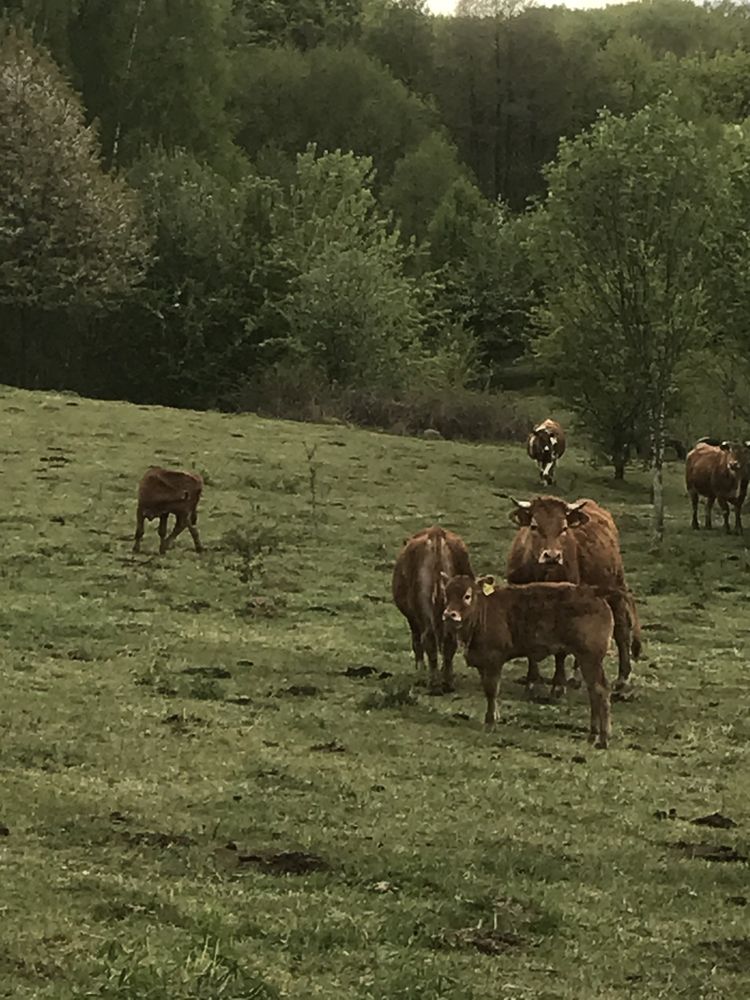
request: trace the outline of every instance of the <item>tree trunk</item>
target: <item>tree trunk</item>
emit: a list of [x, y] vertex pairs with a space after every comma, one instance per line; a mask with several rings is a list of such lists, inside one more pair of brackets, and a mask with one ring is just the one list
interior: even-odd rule
[[652, 440], [652, 480], [653, 506], [652, 529], [652, 550], [659, 550], [662, 545], [664, 533], [663, 463], [664, 455], [665, 425], [665, 402], [661, 399], [652, 418], [651, 436]]
[[614, 476], [615, 481], [624, 481], [625, 475], [625, 460], [620, 456], [616, 456], [613, 458]]

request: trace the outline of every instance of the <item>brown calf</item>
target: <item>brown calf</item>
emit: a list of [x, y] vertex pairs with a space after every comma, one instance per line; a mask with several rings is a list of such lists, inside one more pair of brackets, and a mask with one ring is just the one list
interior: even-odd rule
[[[394, 602], [409, 623], [416, 666], [418, 670], [423, 667], [425, 653], [429, 666], [429, 688], [435, 693], [454, 690], [453, 659], [457, 648], [454, 633], [445, 634], [443, 623], [444, 600], [440, 573], [444, 572], [450, 576], [461, 574], [473, 575], [466, 546], [459, 536], [437, 525], [417, 533], [405, 541], [396, 561], [393, 574], [392, 589]], [[442, 685], [438, 674], [438, 655], [441, 651], [443, 660]]]
[[535, 427], [527, 439], [527, 452], [530, 458], [538, 463], [541, 481], [548, 486], [553, 485], [556, 462], [564, 454], [566, 447], [565, 435], [562, 427], [558, 422], [551, 419], [547, 419]]
[[[199, 474], [156, 467], [150, 467], [141, 479], [138, 491], [137, 521], [133, 551], [139, 552], [144, 530], [144, 521], [159, 517], [160, 554], [164, 554], [175, 538], [187, 527], [191, 535], [197, 553], [203, 550], [197, 528], [197, 506], [203, 490], [203, 479]], [[174, 515], [177, 520], [171, 533], [167, 536], [168, 515]]]
[[590, 705], [590, 741], [600, 748], [607, 748], [611, 730], [609, 686], [602, 666], [613, 634], [613, 616], [609, 604], [594, 588], [566, 583], [543, 583], [495, 588], [493, 577], [474, 578], [461, 575], [444, 580], [445, 602], [444, 618], [453, 624], [458, 638], [465, 646], [466, 662], [479, 671], [487, 701], [485, 724], [489, 729], [495, 725], [497, 692], [504, 662], [517, 657], [527, 657], [536, 661], [551, 654], [571, 652], [575, 655], [588, 690]]
[[[637, 659], [641, 651], [640, 626], [633, 596], [627, 589], [617, 527], [610, 513], [591, 499], [581, 499], [571, 504], [557, 497], [543, 496], [527, 501], [513, 501], [515, 508], [509, 516], [520, 527], [513, 540], [507, 563], [506, 576], [510, 584], [563, 581], [588, 584], [614, 594], [610, 599], [615, 619], [615, 636], [619, 660], [617, 686], [624, 685], [631, 673], [631, 655]], [[561, 694], [565, 687], [565, 651], [556, 653], [552, 693]], [[526, 682], [529, 686], [541, 682], [537, 663], [530, 658]]]
[[685, 472], [686, 486], [692, 502], [692, 528], [699, 529], [698, 504], [701, 496], [706, 498], [705, 528], [712, 529], [712, 509], [717, 500], [722, 511], [726, 533], [730, 533], [729, 516], [729, 507], [733, 505], [735, 512], [735, 530], [738, 535], [742, 533], [741, 511], [747, 490], [748, 454], [750, 442], [739, 445], [726, 441], [716, 444], [701, 441], [688, 453]]

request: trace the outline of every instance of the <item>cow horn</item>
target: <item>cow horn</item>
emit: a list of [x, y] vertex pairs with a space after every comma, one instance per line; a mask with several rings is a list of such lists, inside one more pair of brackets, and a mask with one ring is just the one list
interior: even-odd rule
[[579, 510], [587, 503], [587, 499], [586, 498], [580, 499], [571, 504], [566, 504], [567, 511], [574, 511]]
[[731, 449], [731, 442], [727, 440], [725, 440], [720, 443], [720, 446], [719, 446], [721, 450], [727, 451]]
[[745, 448], [750, 448], [750, 440], [745, 440], [743, 443], [743, 444]]
[[528, 509], [532, 506], [530, 501], [519, 501], [514, 498], [511, 495], [510, 499], [518, 508], [523, 509]]

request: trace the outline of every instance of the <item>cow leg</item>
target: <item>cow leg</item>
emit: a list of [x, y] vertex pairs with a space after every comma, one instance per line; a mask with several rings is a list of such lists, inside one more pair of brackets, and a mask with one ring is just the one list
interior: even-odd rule
[[739, 535], [743, 535], [743, 527], [741, 518], [742, 510], [742, 499], [735, 500], [735, 533]]
[[566, 653], [557, 653], [555, 656], [555, 669], [552, 681], [552, 693], [553, 697], [560, 697], [565, 694], [566, 684], [566, 676], [565, 667]]
[[712, 529], [712, 510], [714, 505], [715, 499], [714, 497], [710, 497], [706, 499], [706, 504], [705, 525], [706, 529]]
[[729, 505], [725, 499], [719, 497], [718, 502], [722, 513], [724, 524], [724, 529], [727, 534], [731, 533], [730, 523], [729, 522], [730, 518]]
[[[165, 554], [168, 549], [176, 538], [188, 525], [188, 519], [187, 515], [183, 513], [176, 514], [176, 523], [170, 535], [165, 538], [162, 538], [160, 546], [160, 554]], [[161, 529], [161, 520], [160, 527]]]
[[533, 696], [537, 688], [542, 689], [544, 685], [544, 681], [539, 670], [538, 662], [532, 658], [528, 658], [528, 663], [527, 674], [521, 683], [525, 685], [529, 694]]
[[159, 550], [161, 555], [165, 550], [166, 552], [165, 541], [167, 535], [168, 521], [169, 514], [162, 514], [159, 518], [158, 530], [160, 541], [160, 546]]
[[487, 705], [484, 723], [487, 730], [493, 730], [496, 720], [496, 705], [497, 695], [503, 662], [502, 660], [494, 660], [481, 668], [481, 677], [483, 689], [486, 697]]
[[453, 668], [453, 661], [457, 647], [457, 641], [455, 635], [451, 634], [444, 634], [442, 656], [443, 654], [442, 685], [443, 691], [447, 693], [455, 691], [455, 680]]
[[442, 693], [442, 689], [438, 673], [438, 646], [437, 637], [431, 626], [422, 634], [422, 643], [427, 659], [429, 671], [428, 678], [428, 688], [430, 693], [437, 694]]
[[193, 510], [188, 525], [188, 529], [191, 535], [194, 545], [196, 553], [201, 553], [203, 550], [197, 527], [197, 510]]
[[573, 666], [573, 670], [571, 676], [566, 681], [566, 687], [577, 689], [581, 687], [580, 667], [577, 659], [574, 659]]
[[422, 632], [421, 627], [415, 619], [409, 617], [408, 620], [412, 638], [412, 647], [415, 660], [415, 667], [419, 673], [424, 667], [424, 651], [422, 641]]
[[690, 495], [692, 506], [692, 516], [691, 527], [697, 531], [700, 527], [698, 517], [699, 495], [698, 493], [693, 491]]
[[614, 609], [614, 638], [618, 652], [618, 675], [615, 684], [615, 690], [621, 690], [625, 685], [631, 673], [630, 649], [631, 645], [631, 627], [624, 601], [618, 601]]
[[589, 740], [597, 749], [607, 749], [611, 733], [611, 714], [609, 685], [604, 672], [602, 660], [586, 657], [579, 660], [581, 671], [587, 686], [590, 704], [590, 723]]
[[139, 553], [142, 539], [144, 534], [144, 527], [145, 517], [143, 511], [139, 505], [137, 512], [137, 518], [136, 529], [134, 538], [133, 551], [135, 553]]

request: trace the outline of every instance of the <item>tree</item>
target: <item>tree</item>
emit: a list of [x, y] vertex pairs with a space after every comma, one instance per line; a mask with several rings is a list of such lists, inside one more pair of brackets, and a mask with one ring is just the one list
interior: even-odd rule
[[119, 0], [86, 0], [70, 24], [71, 51], [88, 113], [100, 122], [105, 160], [116, 165], [133, 163], [147, 146], [162, 146], [169, 151], [182, 147], [216, 164], [233, 164], [230, 126], [226, 111], [230, 82], [230, 64], [225, 34], [232, 0], [183, 0], [178, 5], [165, 0]]
[[[141, 279], [148, 254], [148, 243], [135, 196], [122, 181], [101, 171], [96, 134], [85, 126], [81, 104], [52, 61], [25, 34], [10, 30], [0, 36], [0, 302], [6, 321], [6, 364], [19, 382], [27, 384], [42, 371], [59, 373], [65, 322], [117, 303]], [[42, 349], [39, 338], [51, 313], [59, 335]]]
[[391, 181], [382, 194], [381, 200], [384, 206], [395, 213], [404, 236], [423, 240], [433, 215], [448, 190], [465, 172], [457, 157], [454, 147], [439, 133], [430, 133], [416, 148], [409, 152], [396, 163]]
[[404, 273], [409, 251], [379, 212], [373, 190], [372, 160], [338, 151], [317, 156], [314, 146], [300, 154], [276, 253], [290, 262], [292, 270], [288, 293], [280, 309], [289, 319], [290, 336], [285, 346], [289, 358], [297, 357], [325, 376], [327, 383], [344, 387], [393, 389], [407, 382], [411, 366], [417, 366], [422, 360], [421, 336], [425, 325], [422, 297], [415, 281]]
[[548, 362], [557, 379], [559, 390], [582, 418], [595, 440], [609, 452], [618, 478], [622, 477], [630, 443], [642, 423], [650, 434], [654, 492], [654, 541], [660, 543], [663, 533], [662, 468], [666, 422], [681, 364], [691, 349], [703, 343], [708, 327], [706, 274], [715, 266], [714, 252], [720, 231], [728, 216], [728, 176], [723, 147], [676, 113], [673, 100], [667, 97], [627, 118], [603, 112], [591, 130], [561, 144], [557, 161], [547, 170], [549, 194], [536, 219], [530, 243], [541, 261], [545, 301], [537, 316], [544, 332], [537, 344], [537, 354]]

